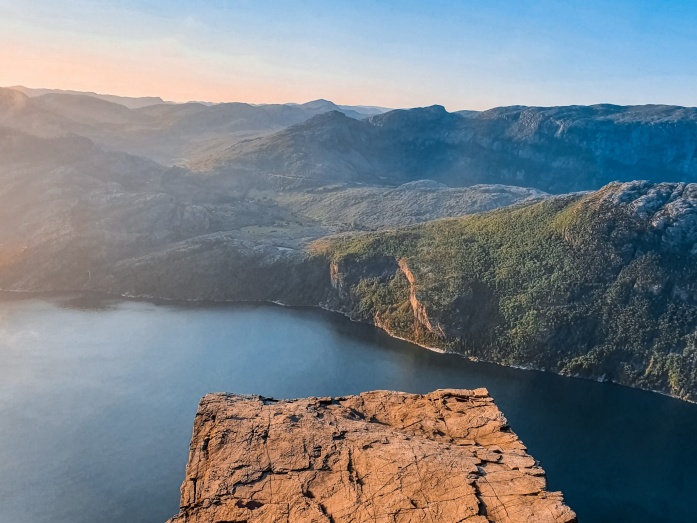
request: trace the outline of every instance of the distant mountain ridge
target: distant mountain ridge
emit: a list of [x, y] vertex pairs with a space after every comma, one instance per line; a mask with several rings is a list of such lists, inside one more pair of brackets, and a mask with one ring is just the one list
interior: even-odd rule
[[360, 106], [338, 105], [333, 102], [323, 99], [320, 99], [300, 104], [292, 103], [284, 104], [290, 106], [299, 107], [304, 109], [313, 111], [319, 114], [332, 111], [337, 111], [342, 113], [351, 118], [359, 119], [384, 113], [390, 111], [390, 109], [382, 108], [371, 106]]
[[161, 97], [128, 97], [115, 95], [94, 93], [95, 92], [85, 92], [70, 90], [35, 88], [29, 88], [22, 86], [10, 86], [9, 89], [17, 90], [30, 97], [42, 96], [48, 94], [61, 94], [87, 96], [114, 103], [120, 104], [132, 109], [158, 104], [173, 103], [164, 101]]
[[[177, 105], [192, 103], [209, 106], [219, 105], [225, 103], [241, 103], [239, 102], [212, 102], [201, 100], [192, 100], [188, 102], [182, 102], [166, 101], [159, 96], [149, 97], [131, 97], [83, 91], [41, 88], [32, 88], [19, 85], [6, 87], [9, 89], [16, 90], [32, 98], [49, 94], [86, 96], [126, 106], [130, 109], [136, 109], [149, 106], [162, 104]], [[249, 104], [258, 107], [269, 105], [279, 105], [298, 106], [308, 109], [327, 111], [332, 110], [338, 110], [352, 117], [363, 117], [380, 114], [393, 110], [386, 107], [358, 105], [338, 105], [324, 99], [319, 99], [308, 102], [276, 104], [271, 103]]]
[[[178, 104], [163, 101], [159, 98], [136, 99], [56, 90], [17, 88], [0, 88], [0, 124], [45, 137], [73, 134], [84, 136], [107, 148], [147, 157], [164, 164], [186, 164], [199, 157], [209, 157], [241, 140], [262, 136], [279, 131], [327, 111], [340, 111], [352, 118], [366, 118], [365, 108], [359, 107], [354, 111], [349, 105], [342, 108], [327, 100], [318, 100], [302, 104], [274, 104], [254, 105], [238, 102], [213, 104], [193, 102]], [[375, 110], [368, 110], [368, 114], [375, 114]]]
[[199, 166], [220, 173], [254, 172], [287, 187], [308, 187], [327, 182], [357, 182], [396, 185], [423, 178], [433, 179], [453, 187], [485, 183], [497, 183], [525, 186], [556, 193], [596, 189], [614, 180], [697, 181], [697, 109], [673, 106], [616, 106], [607, 104], [592, 106], [544, 107], [503, 107], [480, 112], [449, 113], [441, 106], [396, 110], [356, 121], [336, 111], [325, 113], [275, 134], [236, 144]]
[[371, 115], [367, 114], [382, 109], [341, 106], [322, 99], [302, 104], [255, 105], [240, 103], [206, 105], [199, 103], [171, 104], [159, 103], [134, 109], [89, 95], [55, 92], [29, 97], [13, 89], [0, 89], [0, 125], [47, 137], [75, 134], [86, 137], [106, 149], [144, 156], [166, 165], [184, 165], [242, 187], [280, 190], [318, 187], [339, 183], [355, 183], [394, 186], [426, 178], [454, 187], [493, 183], [534, 188], [552, 193], [597, 189], [610, 182], [638, 180], [691, 182], [697, 180], [697, 109], [665, 105], [621, 106], [605, 104], [588, 106], [536, 107], [515, 106], [479, 111], [448, 112], [441, 106], [393, 110]]

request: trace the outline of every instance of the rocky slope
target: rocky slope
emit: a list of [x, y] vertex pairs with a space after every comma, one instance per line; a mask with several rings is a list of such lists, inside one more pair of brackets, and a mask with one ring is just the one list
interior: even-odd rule
[[697, 109], [668, 106], [630, 106], [598, 105], [558, 107], [505, 107], [465, 114], [449, 113], [439, 106], [406, 110], [395, 110], [360, 121], [350, 119], [338, 112], [326, 113], [273, 135], [236, 144], [201, 166], [223, 175], [243, 176], [252, 173], [278, 188], [311, 187], [328, 181], [378, 183], [397, 185], [418, 179], [429, 178], [453, 187], [485, 183], [498, 183], [531, 187], [554, 193], [597, 189], [614, 180], [697, 181]]
[[425, 395], [380, 391], [339, 398], [311, 398], [300, 400], [274, 400], [270, 398], [214, 394], [203, 397], [196, 416], [185, 480], [181, 490], [181, 510], [169, 523], [295, 522], [338, 523], [384, 522], [569, 523], [577, 521], [574, 512], [563, 504], [561, 493], [546, 491], [544, 473], [509, 427], [485, 389], [471, 390], [441, 390]]

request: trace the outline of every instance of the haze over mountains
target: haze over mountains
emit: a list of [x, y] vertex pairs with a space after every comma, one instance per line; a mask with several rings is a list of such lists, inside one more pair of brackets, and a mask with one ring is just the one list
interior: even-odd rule
[[[697, 109], [671, 106], [632, 106], [504, 107], [481, 112], [465, 111], [450, 113], [440, 106], [374, 113], [381, 108], [341, 107], [323, 99], [304, 104], [256, 105], [237, 103], [206, 105], [199, 103], [172, 104], [158, 103], [132, 109], [91, 95], [54, 92], [28, 97], [13, 89], [0, 91], [0, 125], [47, 137], [75, 134], [88, 138], [103, 148], [147, 157], [165, 165], [185, 165], [197, 171], [235, 179], [242, 184], [278, 189], [322, 186], [332, 183], [362, 183], [394, 186], [420, 179], [432, 179], [453, 187], [485, 183], [500, 183], [530, 187], [554, 193], [594, 189], [615, 180], [691, 181], [697, 175], [694, 136], [697, 131]], [[158, 99], [125, 99], [141, 103]]]
[[57, 136], [68, 133], [87, 137], [103, 147], [145, 156], [167, 165], [185, 163], [200, 154], [209, 154], [246, 138], [262, 136], [306, 120], [312, 116], [334, 110], [342, 111], [350, 117], [361, 118], [380, 111], [376, 108], [338, 106], [326, 100], [318, 100], [304, 104], [283, 104], [253, 105], [242, 103], [209, 104], [194, 102], [180, 104], [166, 103], [158, 98], [128, 98], [94, 94], [20, 88], [0, 89], [0, 124], [43, 136]]
[[[0, 289], [37, 291], [82, 289], [182, 299], [267, 300], [334, 308], [415, 341], [431, 343], [493, 361], [533, 366], [662, 390], [681, 397], [695, 398], [697, 379], [692, 372], [693, 341], [689, 334], [697, 325], [694, 289], [678, 284], [674, 274], [690, 275], [697, 243], [694, 197], [697, 178], [697, 109], [672, 106], [629, 106], [505, 107], [482, 111], [449, 112], [439, 106], [382, 112], [382, 108], [338, 106], [327, 100], [280, 105], [165, 103], [158, 99], [126, 99], [101, 95], [0, 88]], [[580, 342], [572, 328], [578, 311], [571, 298], [587, 288], [615, 289], [613, 305], [645, 307], [648, 330], [622, 354], [606, 310], [596, 305], [609, 299], [603, 292], [588, 293], [587, 309], [605, 330]], [[641, 179], [674, 184], [615, 186], [585, 197], [563, 193], [598, 190], [609, 182]], [[599, 260], [608, 255], [604, 270], [591, 274], [577, 271], [573, 259]], [[455, 318], [471, 313], [483, 336], [475, 337]], [[481, 221], [461, 216], [514, 205]], [[444, 339], [424, 336], [424, 325], [441, 325]], [[674, 332], [671, 343], [657, 343], [656, 332]], [[350, 233], [348, 244], [326, 239], [337, 233]], [[574, 345], [562, 356], [548, 346]], [[519, 266], [527, 269], [519, 280], [508, 278]], [[441, 218], [458, 218], [457, 226], [442, 226]], [[450, 274], [446, 282], [432, 281], [434, 274]], [[546, 324], [563, 317], [567, 323], [557, 328]], [[627, 277], [642, 291], [632, 295]], [[428, 257], [435, 245], [443, 259]], [[510, 288], [525, 284], [525, 292], [515, 293]], [[629, 354], [629, 364], [617, 355]]]

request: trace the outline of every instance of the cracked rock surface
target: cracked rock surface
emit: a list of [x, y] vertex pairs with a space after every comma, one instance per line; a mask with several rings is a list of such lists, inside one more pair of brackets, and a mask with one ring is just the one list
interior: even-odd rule
[[544, 473], [511, 429], [485, 389], [470, 390], [440, 390], [423, 395], [378, 390], [348, 397], [283, 400], [217, 393], [203, 397], [196, 416], [185, 480], [181, 489], [180, 513], [168, 523], [280, 523], [287, 522], [352, 523], [370, 522], [575, 523], [575, 513], [563, 503], [561, 492], [547, 492]]

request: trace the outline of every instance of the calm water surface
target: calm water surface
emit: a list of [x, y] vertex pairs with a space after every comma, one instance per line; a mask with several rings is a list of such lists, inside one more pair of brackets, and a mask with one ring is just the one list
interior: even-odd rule
[[208, 392], [223, 391], [282, 397], [342, 395], [380, 388], [424, 393], [438, 388], [488, 388], [516, 432], [547, 471], [551, 490], [562, 490], [582, 522], [692, 522], [697, 520], [697, 406], [654, 394], [621, 387], [466, 361], [458, 357], [436, 354], [390, 338], [379, 331], [324, 312], [257, 305], [213, 306], [181, 306], [125, 301], [102, 301], [96, 305], [71, 297], [0, 298], [0, 523], [162, 523], [176, 512], [194, 415], [200, 397]]

